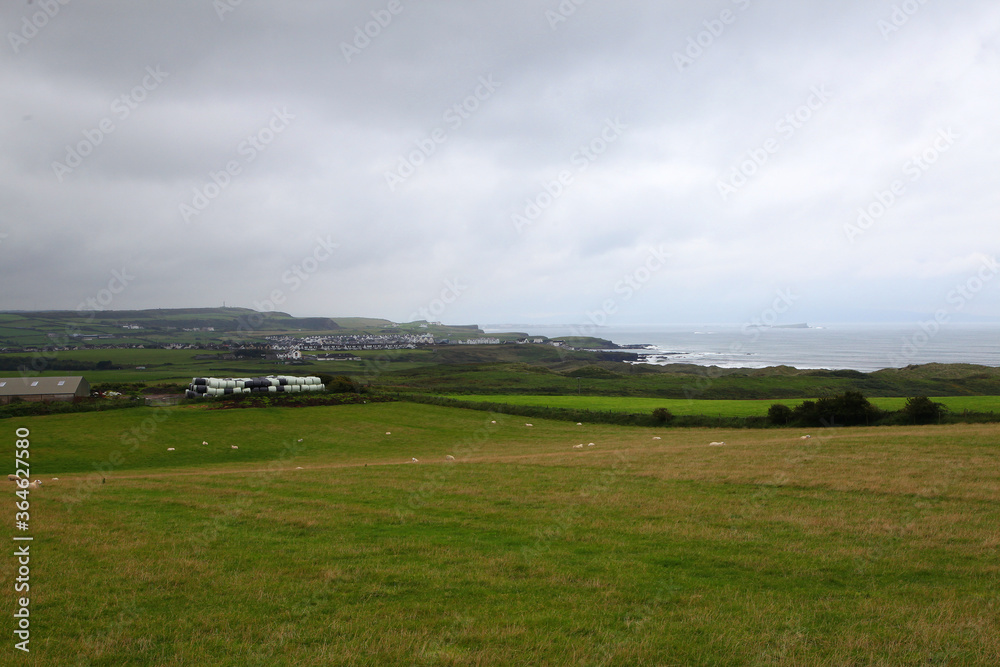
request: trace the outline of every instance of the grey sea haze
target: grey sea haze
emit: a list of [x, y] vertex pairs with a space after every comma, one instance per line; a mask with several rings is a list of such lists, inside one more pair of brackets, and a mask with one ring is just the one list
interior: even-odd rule
[[[658, 364], [683, 363], [730, 368], [761, 368], [782, 365], [803, 369], [848, 369], [869, 372], [885, 368], [898, 368], [913, 364], [940, 363], [965, 363], [1000, 367], [1000, 324], [944, 324], [935, 329], [933, 325], [869, 324], [826, 324], [804, 328], [773, 328], [729, 325], [643, 325], [604, 327], [562, 325], [556, 326], [530, 326], [519, 328], [533, 335], [553, 337], [573, 335], [590, 335], [610, 340], [619, 345], [646, 345], [647, 362]], [[487, 331], [496, 332], [502, 329], [490, 327]]]

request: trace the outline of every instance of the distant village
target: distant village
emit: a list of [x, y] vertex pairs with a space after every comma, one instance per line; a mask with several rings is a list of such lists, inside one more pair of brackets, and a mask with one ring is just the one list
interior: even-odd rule
[[[116, 343], [112, 334], [89, 335], [72, 334], [70, 344], [44, 346], [8, 347], [0, 348], [0, 352], [10, 353], [72, 350], [83, 346], [89, 349], [155, 349], [216, 351], [235, 357], [255, 357], [291, 361], [307, 359], [324, 360], [342, 360], [354, 357], [349, 354], [328, 355], [323, 353], [413, 349], [435, 345], [549, 344], [561, 347], [569, 347], [559, 341], [550, 341], [546, 338], [528, 337], [515, 340], [504, 340], [498, 337], [484, 336], [471, 338], [437, 339], [430, 333], [399, 333], [383, 334], [317, 335], [299, 337], [288, 335], [272, 335], [259, 342], [209, 342], [152, 344]], [[200, 329], [182, 329], [186, 332], [215, 332], [213, 326]], [[135, 330], [144, 328], [136, 325], [123, 325], [124, 329]]]

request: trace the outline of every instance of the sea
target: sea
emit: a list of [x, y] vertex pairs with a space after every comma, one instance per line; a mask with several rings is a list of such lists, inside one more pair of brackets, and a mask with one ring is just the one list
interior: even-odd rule
[[562, 336], [585, 335], [606, 339], [618, 345], [635, 346], [630, 350], [644, 355], [644, 363], [661, 364], [681, 363], [728, 368], [762, 368], [782, 365], [802, 369], [850, 369], [864, 372], [931, 363], [964, 363], [1000, 367], [1000, 324], [938, 324], [930, 321], [922, 324], [847, 324], [811, 325], [803, 323], [792, 327], [765, 327], [718, 325], [638, 325], [614, 327], [558, 325], [545, 326], [525, 325], [500, 325], [483, 329], [489, 332], [522, 331], [531, 335], [555, 338]]

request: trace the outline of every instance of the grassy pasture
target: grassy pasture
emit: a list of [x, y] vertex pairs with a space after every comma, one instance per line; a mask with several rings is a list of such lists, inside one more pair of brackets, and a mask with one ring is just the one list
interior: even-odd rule
[[[483, 395], [453, 394], [445, 397], [457, 400], [500, 403], [627, 413], [648, 413], [659, 407], [665, 407], [676, 415], [702, 415], [732, 417], [765, 416], [771, 404], [780, 403], [793, 407], [808, 399], [729, 400], [725, 399], [701, 400], [624, 397], [580, 396]], [[1000, 396], [959, 396], [932, 398], [936, 402], [944, 404], [953, 412], [1000, 412]], [[903, 397], [876, 397], [868, 399], [875, 405], [884, 410], [899, 410], [905, 406], [907, 399]]]
[[[17, 665], [564, 665], [933, 665], [992, 665], [1000, 663], [1000, 567], [996, 565], [1000, 511], [1000, 425], [831, 429], [802, 440], [798, 431], [660, 430], [536, 421], [406, 402], [324, 408], [209, 411], [200, 406], [30, 418], [7, 425], [11, 451], [15, 426], [31, 428], [31, 462], [42, 478], [60, 477], [32, 494], [32, 654], [15, 656]], [[16, 564], [0, 556], [1, 585], [12, 591]], [[10, 637], [0, 664], [15, 664]], [[136, 428], [147, 437], [136, 444], [122, 444]], [[105, 470], [107, 484], [93, 484], [94, 467]]]

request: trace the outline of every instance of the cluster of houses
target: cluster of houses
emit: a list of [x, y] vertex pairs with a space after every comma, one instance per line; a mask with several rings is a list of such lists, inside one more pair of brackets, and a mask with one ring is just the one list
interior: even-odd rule
[[396, 334], [321, 335], [301, 337], [283, 336], [268, 336], [267, 340], [272, 351], [280, 355], [295, 351], [302, 352], [306, 351], [313, 352], [371, 350], [415, 349], [420, 346], [432, 345], [436, 343], [432, 334], [414, 334], [400, 333]]

